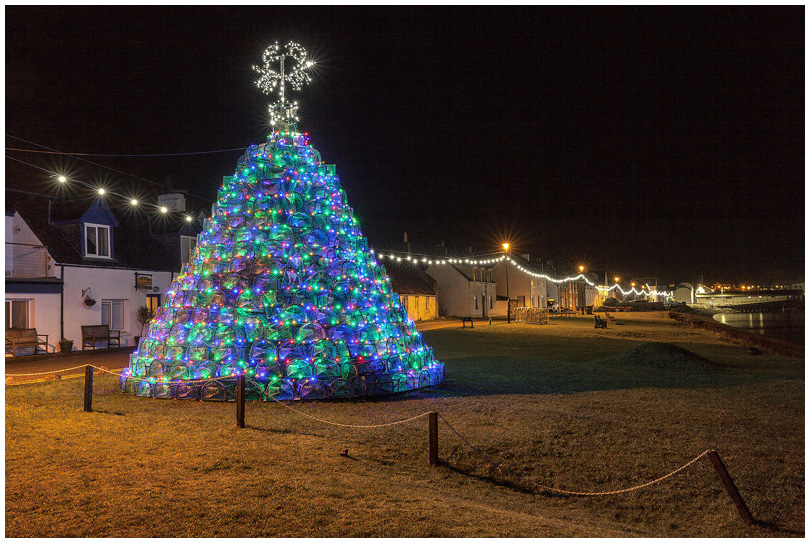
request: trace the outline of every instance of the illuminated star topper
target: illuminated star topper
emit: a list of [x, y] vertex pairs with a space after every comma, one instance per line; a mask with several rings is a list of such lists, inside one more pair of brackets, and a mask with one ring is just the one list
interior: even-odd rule
[[302, 46], [294, 42], [290, 42], [283, 46], [276, 42], [266, 49], [262, 56], [263, 66], [252, 66], [261, 76], [256, 82], [257, 86], [266, 94], [272, 94], [278, 87], [279, 95], [279, 101], [270, 105], [271, 125], [282, 123], [286, 125], [292, 125], [297, 119], [297, 102], [287, 103], [285, 92], [287, 83], [293, 90], [300, 90], [303, 85], [312, 82], [308, 71], [316, 62], [307, 59], [307, 53]]

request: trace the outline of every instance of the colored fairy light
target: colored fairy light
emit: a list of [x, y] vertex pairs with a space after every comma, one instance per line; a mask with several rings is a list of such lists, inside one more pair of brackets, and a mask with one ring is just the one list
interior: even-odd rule
[[[221, 398], [226, 386], [214, 386], [243, 374], [261, 397], [281, 399], [333, 398], [390, 394], [437, 384], [443, 379], [444, 365], [436, 360], [399, 302], [381, 262], [385, 255], [371, 253], [333, 170], [325, 167], [306, 137], [295, 131], [274, 131], [263, 145], [250, 147], [237, 164], [235, 177], [225, 179], [210, 217], [204, 219], [198, 245], [167, 293], [160, 309], [130, 360], [129, 373], [122, 378], [123, 389], [146, 396]], [[392, 254], [385, 262], [394, 265], [403, 258]], [[157, 378], [157, 385], [143, 380]]]
[[251, 389], [263, 398], [300, 399], [383, 395], [434, 385], [443, 380], [444, 366], [435, 359], [392, 290], [384, 267], [372, 257], [332, 166], [327, 166], [308, 140], [295, 126], [297, 103], [286, 102], [285, 83], [296, 89], [309, 81], [308, 71], [313, 65], [301, 47], [291, 42], [282, 49], [277, 43], [266, 50], [259, 86], [268, 93], [278, 87], [280, 101], [270, 109], [278, 123], [263, 145], [249, 147], [237, 163], [233, 177], [225, 178], [209, 218], [205, 219], [194, 252], [168, 290], [161, 308], [130, 358], [129, 371], [122, 376], [122, 389], [143, 396], [226, 399], [225, 382], [247, 374]]

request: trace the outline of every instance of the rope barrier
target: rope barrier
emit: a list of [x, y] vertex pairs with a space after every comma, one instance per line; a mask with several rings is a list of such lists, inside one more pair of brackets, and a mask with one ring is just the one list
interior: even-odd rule
[[[684, 470], [705, 456], [713, 452], [714, 450], [708, 449], [685, 464], [663, 476], [648, 482], [628, 488], [610, 491], [596, 492], [570, 491], [537, 483], [538, 487], [545, 490], [562, 494], [578, 496], [603, 496], [620, 494], [634, 491], [660, 482], [671, 477]], [[388, 427], [409, 422], [428, 416], [431, 412], [425, 412], [409, 418], [382, 424], [364, 425], [357, 425], [333, 422], [310, 415], [292, 407], [269, 395], [269, 398], [291, 411], [306, 418], [322, 423], [340, 427], [366, 429]], [[467, 445], [488, 461], [496, 465], [501, 466], [498, 462], [468, 440], [445, 419], [442, 415], [438, 413], [439, 417], [452, 432]], [[30, 376], [45, 375], [70, 371], [87, 367], [88, 365], [82, 365], [69, 368], [45, 372], [5, 374], [7, 377], [16, 376]], [[112, 371], [104, 367], [89, 365], [97, 370], [113, 375], [120, 376], [120, 372]], [[211, 379], [201, 380], [181, 381], [185, 383], [202, 382], [211, 381]], [[128, 377], [138, 380], [147, 380], [133, 376]]]
[[[86, 364], [74, 367], [65, 369], [60, 369], [51, 371], [34, 373], [6, 373], [5, 375], [6, 377], [27, 376], [48, 375], [49, 374], [62, 373], [75, 370], [76, 369], [82, 369], [88, 366]], [[101, 369], [94, 366], [91, 366], [97, 369]]]
[[[629, 488], [611, 491], [597, 492], [589, 492], [573, 491], [537, 484], [542, 489], [563, 494], [579, 496], [599, 496], [612, 495], [630, 492], [636, 490], [655, 484], [673, 476], [696, 462], [713, 451], [708, 449], [682, 466], [667, 474], [654, 480]], [[460, 439], [486, 459], [496, 465], [500, 466], [500, 464], [473, 444], [463, 436], [440, 414], [438, 415], [451, 431], [457, 435]]]
[[354, 425], [332, 422], [309, 415], [287, 405], [278, 400], [270, 395], [271, 399], [277, 403], [298, 414], [316, 421], [336, 426], [352, 428], [377, 428], [397, 425], [412, 421], [423, 417], [429, 415], [430, 412], [426, 412], [407, 419], [405, 419], [388, 423], [373, 425]]

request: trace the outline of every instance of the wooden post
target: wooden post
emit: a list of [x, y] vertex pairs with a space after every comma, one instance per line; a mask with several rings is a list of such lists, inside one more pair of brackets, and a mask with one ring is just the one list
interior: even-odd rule
[[429, 412], [429, 457], [430, 465], [435, 466], [440, 465], [438, 454], [438, 412]]
[[720, 457], [716, 450], [709, 451], [708, 457], [716, 471], [721, 481], [744, 521], [749, 524], [754, 525], [756, 522], [744, 501], [737, 488]]
[[87, 364], [85, 372], [84, 402], [84, 412], [92, 412], [92, 400], [93, 378], [93, 367]]
[[238, 375], [236, 383], [236, 413], [237, 425], [240, 429], [245, 427], [244, 419], [245, 417], [245, 379], [244, 375]]

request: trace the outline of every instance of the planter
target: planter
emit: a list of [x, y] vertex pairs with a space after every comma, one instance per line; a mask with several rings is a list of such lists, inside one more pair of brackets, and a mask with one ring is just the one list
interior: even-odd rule
[[73, 345], [73, 341], [71, 340], [63, 340], [59, 342], [59, 348], [61, 353], [70, 353], [72, 350]]

